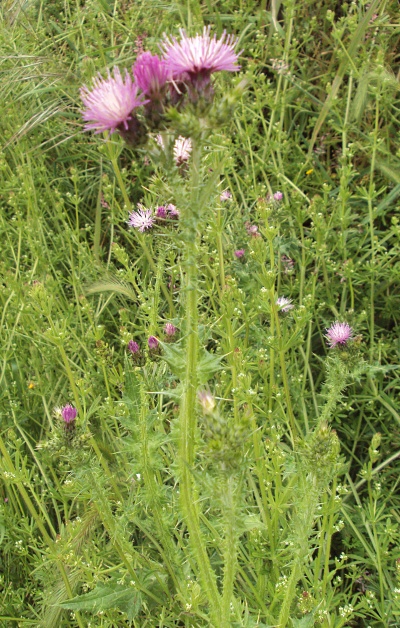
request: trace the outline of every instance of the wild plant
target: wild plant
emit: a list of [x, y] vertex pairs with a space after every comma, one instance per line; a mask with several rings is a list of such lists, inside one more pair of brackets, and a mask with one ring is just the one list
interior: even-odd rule
[[[297, 51], [288, 52], [296, 19], [295, 2], [285, 5], [286, 44], [260, 32], [251, 44], [253, 57], [262, 59], [267, 42], [272, 58], [264, 61], [278, 83], [254, 99], [263, 78], [251, 65], [247, 36], [214, 36], [214, 27], [159, 39], [151, 52], [139, 51], [132, 71], [122, 64], [92, 78], [87, 67], [80, 100], [88, 137], [84, 171], [74, 166], [63, 172], [61, 192], [46, 182], [44, 163], [31, 164], [22, 152], [15, 170], [9, 157], [0, 163], [13, 221], [1, 227], [17, 245], [5, 263], [7, 282], [3, 319], [8, 324], [4, 364], [6, 421], [0, 444], [5, 500], [0, 510], [6, 557], [14, 554], [20, 573], [7, 558], [4, 564], [7, 582], [33, 582], [29, 587], [4, 587], [2, 621], [47, 626], [304, 626], [394, 625], [399, 612], [396, 513], [385, 509], [396, 497], [382, 499], [377, 476], [396, 460], [397, 452], [388, 452], [379, 466], [381, 440], [367, 411], [372, 400], [386, 408], [395, 422], [397, 414], [381, 380], [386, 372], [377, 362], [377, 351], [389, 356], [391, 347], [376, 341], [378, 278], [387, 280], [389, 261], [375, 239], [375, 222], [387, 205], [376, 210], [375, 163], [379, 162], [379, 113], [388, 76], [370, 76], [371, 92], [378, 93], [373, 131], [365, 140], [375, 160], [368, 179], [353, 193], [354, 154], [347, 137], [350, 121], [362, 117], [368, 94], [353, 96], [354, 80], [350, 72], [343, 119], [332, 107], [348, 67], [345, 54], [324, 107], [309, 89], [301, 72], [291, 73]], [[338, 192], [321, 179], [308, 183], [325, 161], [312, 148], [327, 117], [337, 133], [341, 123], [342, 156], [329, 155], [340, 182]], [[337, 42], [347, 29], [352, 52], [375, 16], [376, 1], [358, 15], [354, 7], [343, 21], [326, 16]], [[296, 100], [303, 92], [321, 107], [314, 132], [310, 129], [309, 159], [296, 174], [290, 153], [303, 156], [298, 139], [310, 123]], [[358, 237], [373, 263], [365, 269], [349, 258]], [[18, 325], [27, 328], [35, 321], [31, 353], [24, 363], [26, 340]], [[46, 203], [54, 203], [53, 234], [45, 231]], [[360, 227], [353, 217], [357, 201], [368, 210]], [[305, 28], [316, 28], [308, 5], [304, 9]], [[311, 198], [303, 191], [302, 176], [315, 194]], [[303, 38], [303, 51], [312, 46], [312, 38]], [[391, 243], [397, 234], [395, 223], [387, 237]], [[25, 211], [31, 227], [25, 239]], [[263, 110], [266, 102], [271, 111], [267, 122]], [[353, 396], [349, 404], [344, 392], [351, 388]], [[357, 481], [352, 465], [363, 471]], [[247, 64], [244, 81], [238, 67]], [[25, 304], [19, 311], [14, 294]]]

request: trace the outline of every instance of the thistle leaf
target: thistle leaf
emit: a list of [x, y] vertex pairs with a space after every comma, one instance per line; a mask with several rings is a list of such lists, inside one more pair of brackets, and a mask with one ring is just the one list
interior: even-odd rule
[[112, 609], [117, 609], [127, 614], [128, 620], [132, 620], [138, 613], [141, 607], [141, 594], [131, 586], [119, 585], [115, 579], [106, 584], [98, 584], [91, 592], [65, 601], [57, 605], [63, 608], [75, 611], [90, 611], [94, 613], [101, 611]]
[[[163, 349], [163, 358], [167, 363], [173, 373], [182, 380], [184, 376], [186, 365], [186, 357], [181, 345], [177, 344], [173, 345], [160, 342]], [[202, 349], [200, 352], [197, 368], [197, 378], [199, 383], [202, 384], [206, 383], [221, 367], [220, 365], [221, 357]]]

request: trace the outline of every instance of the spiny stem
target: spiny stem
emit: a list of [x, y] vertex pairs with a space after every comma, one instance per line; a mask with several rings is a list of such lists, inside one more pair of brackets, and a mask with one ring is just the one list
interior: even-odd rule
[[235, 514], [236, 508], [234, 490], [234, 483], [236, 478], [231, 475], [226, 479], [225, 486], [225, 509], [224, 516], [225, 520], [224, 559], [224, 572], [222, 598], [222, 612], [221, 627], [230, 628], [231, 603], [233, 595], [234, 580], [237, 560], [237, 533], [235, 523]]
[[186, 366], [183, 383], [183, 396], [180, 411], [180, 443], [179, 452], [181, 500], [192, 548], [199, 571], [200, 580], [209, 601], [212, 621], [218, 626], [220, 611], [220, 597], [217, 588], [215, 574], [211, 566], [200, 527], [200, 516], [192, 470], [195, 458], [195, 439], [197, 426], [196, 415], [197, 374], [198, 356], [198, 281], [197, 260], [198, 238], [197, 232], [198, 214], [198, 201], [200, 181], [201, 146], [193, 140], [191, 190], [191, 197], [189, 205], [185, 207], [182, 219], [184, 231], [183, 235], [185, 250], [184, 266], [185, 274], [186, 308], [185, 335], [186, 333], [185, 362]]

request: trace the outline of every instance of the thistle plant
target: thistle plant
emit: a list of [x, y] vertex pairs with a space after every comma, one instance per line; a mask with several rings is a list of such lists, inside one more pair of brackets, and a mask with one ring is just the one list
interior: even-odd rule
[[400, 610], [398, 492], [399, 448], [397, 318], [398, 226], [394, 211], [398, 196], [398, 161], [393, 130], [397, 117], [395, 63], [397, 5], [393, 2], [348, 3], [332, 9], [289, 0], [281, 6], [250, 0], [238, 10], [230, 0], [213, 3], [75, 3], [65, 0], [60, 14], [57, 2], [0, 9], [0, 42], [3, 73], [0, 170], [1, 291], [0, 454], [0, 624], [69, 628], [216, 627], [344, 628], [351, 625], [396, 626]]
[[[231, 357], [233, 407], [223, 404], [218, 409], [212, 392], [200, 388], [209, 381], [220, 367], [220, 357], [206, 351], [199, 333], [199, 274], [200, 240], [206, 223], [213, 220], [210, 210], [218, 197], [223, 204], [233, 198], [228, 189], [218, 194], [217, 185], [223, 167], [218, 154], [212, 160], [211, 174], [206, 172], [204, 150], [226, 124], [243, 90], [242, 86], [220, 96], [213, 86], [212, 73], [239, 70], [236, 39], [225, 34], [218, 40], [207, 27], [202, 34], [191, 37], [181, 30], [181, 40], [165, 37], [160, 46], [162, 58], [143, 51], [133, 67], [134, 80], [126, 71], [124, 82], [118, 69], [105, 80], [95, 79], [93, 91], [83, 88], [84, 119], [92, 121], [85, 129], [116, 131], [129, 143], [141, 144], [157, 130], [156, 142], [160, 148], [159, 187], [178, 207], [170, 203], [153, 210], [140, 203], [129, 215], [128, 226], [143, 234], [150, 234], [157, 223], [175, 215], [179, 218], [178, 230], [173, 237], [181, 251], [182, 283], [181, 287], [182, 337], [176, 346], [160, 342], [156, 336], [150, 335], [147, 341], [149, 357], [164, 359], [178, 379], [179, 412], [172, 427], [176, 452], [175, 476], [178, 483], [183, 524], [187, 528], [191, 570], [207, 600], [210, 625], [227, 628], [240, 617], [234, 596], [235, 575], [238, 568], [238, 541], [244, 528], [246, 443], [253, 433], [253, 453], [257, 458], [257, 473], [264, 508], [268, 508], [269, 497], [264, 487], [265, 473], [261, 468], [263, 456], [249, 394], [241, 402], [235, 362]], [[259, 203], [259, 225], [246, 223], [247, 235], [253, 239], [252, 253], [260, 268], [261, 292], [265, 293], [271, 338], [269, 374], [265, 406], [271, 413], [276, 389], [276, 356], [280, 365], [293, 461], [297, 468], [297, 480], [285, 489], [301, 497], [294, 514], [290, 562], [292, 566], [283, 597], [279, 590], [271, 597], [268, 618], [282, 628], [288, 625], [293, 601], [310, 547], [310, 540], [319, 502], [337, 471], [338, 439], [328, 426], [335, 404], [331, 393], [315, 429], [305, 438], [301, 439], [303, 428], [295, 416], [285, 363], [284, 317], [296, 309], [291, 298], [276, 295], [275, 237], [277, 232], [273, 213], [284, 196], [278, 191]], [[193, 608], [181, 583], [183, 563], [167, 532], [155, 481], [146, 444], [149, 438], [145, 415], [147, 405], [139, 385], [141, 426], [138, 434], [149, 503], [153, 509], [157, 532], [169, 571], [185, 609]], [[204, 528], [205, 517], [201, 503], [211, 491], [219, 519], [217, 524], [221, 535], [220, 570], [211, 558], [209, 537]], [[327, 331], [326, 337], [332, 351], [352, 341], [352, 330], [348, 324], [336, 322]], [[339, 396], [350, 374], [339, 376], [340, 368], [333, 371], [332, 391]], [[222, 303], [230, 288], [221, 265], [219, 289]], [[138, 365], [139, 345], [131, 339], [127, 346], [134, 362]], [[173, 324], [165, 323], [166, 340], [171, 341], [177, 330]], [[221, 312], [228, 329], [232, 313], [223, 306]], [[237, 249], [233, 255], [239, 260], [245, 256], [245, 249]], [[232, 354], [234, 340], [230, 330], [228, 354]], [[201, 467], [208, 479], [205, 483], [198, 476]], [[265, 510], [267, 534], [273, 532]], [[222, 264], [221, 232], [218, 247]], [[203, 415], [199, 426], [199, 405]]]

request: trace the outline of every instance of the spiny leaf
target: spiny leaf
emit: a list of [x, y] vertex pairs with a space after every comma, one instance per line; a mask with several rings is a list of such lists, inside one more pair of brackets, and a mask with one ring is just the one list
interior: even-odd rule
[[314, 618], [315, 613], [313, 612], [314, 613], [309, 613], [303, 617], [299, 619], [293, 618], [291, 619], [293, 628], [312, 628], [315, 624], [315, 616]]
[[206, 383], [220, 368], [221, 357], [210, 353], [204, 350], [200, 358], [198, 365], [198, 377], [199, 383]]
[[110, 609], [117, 609], [127, 614], [129, 620], [132, 620], [139, 612], [141, 605], [141, 595], [131, 586], [125, 586], [118, 584], [115, 580], [105, 584], [99, 584], [89, 593], [75, 597], [59, 604], [63, 608], [76, 611], [90, 611], [94, 613]]
[[[174, 374], [182, 380], [184, 377], [186, 365], [186, 357], [181, 345], [177, 344], [173, 345], [160, 342], [163, 349], [163, 358], [167, 363]], [[197, 379], [200, 384], [206, 383], [221, 367], [220, 366], [221, 357], [210, 353], [203, 349], [200, 352], [197, 368]]]

